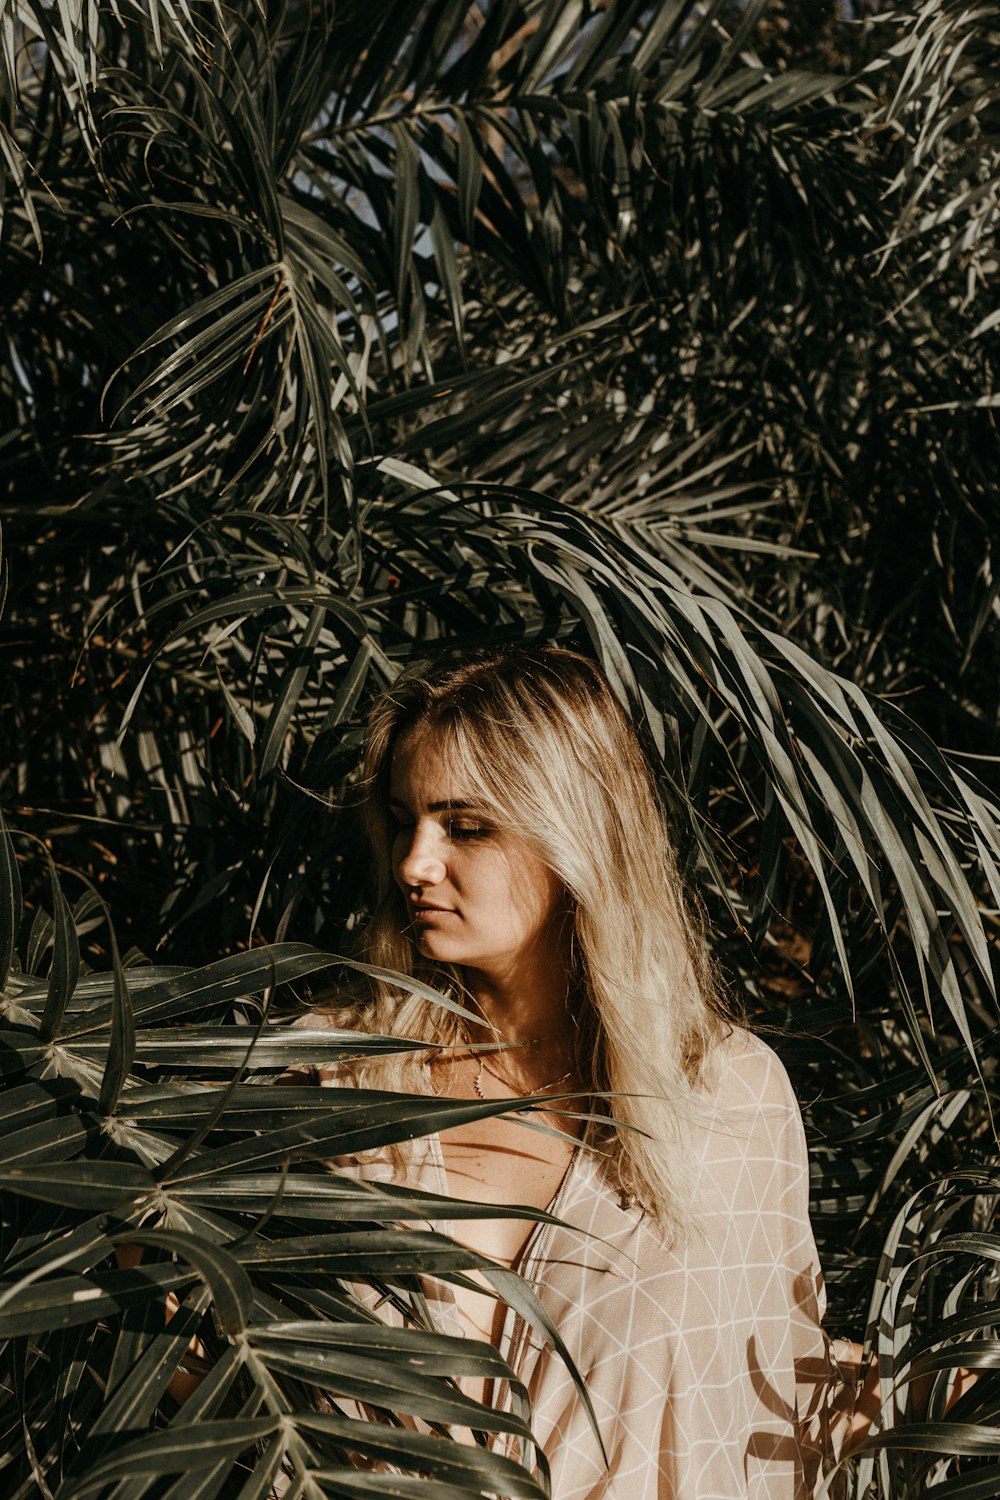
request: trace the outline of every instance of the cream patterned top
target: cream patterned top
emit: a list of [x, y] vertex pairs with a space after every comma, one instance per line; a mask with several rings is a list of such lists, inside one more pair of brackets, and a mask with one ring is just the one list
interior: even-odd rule
[[[625, 1205], [603, 1175], [599, 1154], [578, 1146], [551, 1209], [564, 1227], [536, 1224], [519, 1265], [558, 1329], [591, 1395], [609, 1462], [605, 1462], [577, 1392], [560, 1356], [510, 1310], [507, 1315], [500, 1349], [531, 1394], [534, 1433], [550, 1464], [553, 1500], [809, 1500], [843, 1443], [853, 1410], [854, 1389], [820, 1325], [826, 1301], [808, 1214], [808, 1162], [799, 1109], [783, 1066], [763, 1041], [737, 1028], [717, 1049], [689, 1125], [696, 1142], [695, 1227], [684, 1248], [670, 1248], [641, 1210]], [[433, 1136], [425, 1142], [407, 1180], [434, 1193], [448, 1191], [439, 1143]], [[434, 1282], [431, 1300], [443, 1333], [460, 1331], [448, 1284]], [[383, 1176], [376, 1165], [358, 1169], [365, 1176]]]

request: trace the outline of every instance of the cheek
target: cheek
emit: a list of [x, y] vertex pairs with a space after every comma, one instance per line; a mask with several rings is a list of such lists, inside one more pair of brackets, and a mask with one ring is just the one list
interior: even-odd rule
[[565, 908], [566, 894], [562, 883], [545, 866], [534, 885], [534, 905], [538, 926], [549, 924]]
[[409, 889], [409, 885], [402, 875], [401, 868], [408, 855], [410, 844], [410, 838], [403, 832], [397, 832], [392, 838], [390, 846], [390, 868], [392, 879], [401, 892], [405, 895]]
[[395, 883], [398, 887], [402, 888], [402, 882], [400, 878], [400, 867], [402, 856], [399, 846], [399, 840], [395, 839], [391, 847], [390, 860], [390, 867], [392, 878]]
[[504, 860], [503, 868], [496, 871], [496, 889], [497, 909], [504, 912], [525, 937], [532, 935], [547, 924], [563, 905], [564, 897], [562, 883], [545, 865], [533, 860], [528, 861]]

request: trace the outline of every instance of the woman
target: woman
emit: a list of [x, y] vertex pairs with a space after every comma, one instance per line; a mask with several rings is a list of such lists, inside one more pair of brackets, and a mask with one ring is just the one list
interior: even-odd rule
[[[580, 654], [551, 645], [496, 650], [409, 671], [374, 705], [365, 762], [368, 831], [375, 856], [378, 899], [364, 942], [369, 962], [426, 980], [465, 1006], [467, 1018], [380, 983], [352, 1025], [438, 1044], [430, 1064], [411, 1052], [367, 1064], [352, 1075], [356, 1083], [482, 1099], [531, 1097], [533, 1112], [483, 1120], [392, 1152], [364, 1170], [480, 1202], [550, 1208], [564, 1227], [503, 1218], [452, 1225], [453, 1236], [532, 1281], [582, 1375], [596, 1412], [607, 1463], [564, 1362], [511, 1312], [481, 1293], [437, 1286], [440, 1326], [494, 1342], [532, 1393], [534, 1430], [551, 1466], [553, 1500], [804, 1500], [854, 1424], [856, 1346], [844, 1344], [841, 1365], [821, 1329], [822, 1283], [807, 1215], [807, 1160], [799, 1112], [784, 1070], [771, 1050], [731, 1019], [718, 995], [702, 936], [688, 911], [653, 779], [629, 720], [596, 665]], [[473, 1394], [494, 1403], [505, 1394], [480, 1387]], [[553, 1111], [538, 1114], [537, 1100], [551, 1094]]]

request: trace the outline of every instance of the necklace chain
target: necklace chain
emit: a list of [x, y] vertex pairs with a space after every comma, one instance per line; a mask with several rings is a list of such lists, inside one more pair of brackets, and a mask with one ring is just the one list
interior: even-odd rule
[[[481, 1056], [474, 1082], [474, 1089], [479, 1098], [485, 1101], [487, 1097], [482, 1089], [482, 1075], [484, 1071], [506, 1086], [516, 1090], [519, 1086], [510, 1079], [497, 1072], [486, 1063], [485, 1058]], [[531, 1097], [542, 1093], [551, 1088], [574, 1077], [575, 1069], [571, 1068], [563, 1074], [524, 1093], [526, 1097]]]

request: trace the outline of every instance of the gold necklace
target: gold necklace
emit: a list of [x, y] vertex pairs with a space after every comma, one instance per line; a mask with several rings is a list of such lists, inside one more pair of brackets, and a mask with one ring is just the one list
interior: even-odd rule
[[[518, 1092], [518, 1085], [489, 1067], [484, 1058], [481, 1058], [474, 1081], [474, 1089], [479, 1098], [486, 1101], [487, 1097], [482, 1088], [482, 1075], [484, 1071], [506, 1086]], [[573, 1078], [575, 1070], [571, 1068], [561, 1075], [529, 1091], [525, 1091], [523, 1097], [532, 1097]]]

